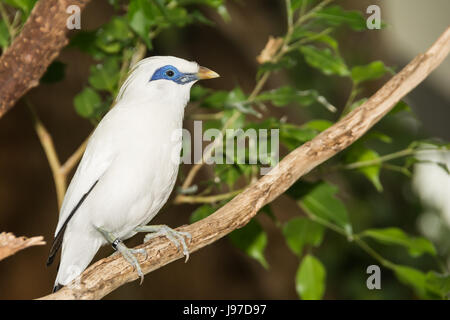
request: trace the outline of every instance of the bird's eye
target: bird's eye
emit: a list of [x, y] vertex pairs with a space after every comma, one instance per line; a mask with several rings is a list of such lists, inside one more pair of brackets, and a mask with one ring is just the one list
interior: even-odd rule
[[166, 70], [166, 75], [169, 77], [173, 77], [175, 73], [174, 72], [173, 70], [168, 70], [167, 72]]

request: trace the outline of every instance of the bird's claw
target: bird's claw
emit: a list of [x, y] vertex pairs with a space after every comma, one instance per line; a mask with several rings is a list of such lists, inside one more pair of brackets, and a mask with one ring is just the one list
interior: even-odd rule
[[191, 240], [192, 238], [191, 234], [187, 232], [179, 231], [174, 230], [167, 226], [160, 226], [157, 231], [149, 233], [144, 237], [144, 243], [151, 239], [160, 236], [164, 236], [170, 240], [178, 249], [182, 248], [185, 257], [185, 262], [187, 262], [189, 258], [189, 251], [185, 239]]
[[117, 251], [121, 253], [122, 255], [130, 264], [136, 271], [140, 278], [140, 285], [142, 285], [144, 279], [144, 275], [142, 271], [139, 263], [136, 257], [134, 256], [137, 254], [143, 254], [147, 259], [147, 253], [145, 249], [129, 249], [122, 243], [120, 243], [117, 247]]
[[141, 248], [139, 249], [130, 249], [130, 251], [134, 254], [142, 254], [144, 256], [144, 260], [146, 260], [148, 258], [148, 254], [146, 250], [147, 249]]

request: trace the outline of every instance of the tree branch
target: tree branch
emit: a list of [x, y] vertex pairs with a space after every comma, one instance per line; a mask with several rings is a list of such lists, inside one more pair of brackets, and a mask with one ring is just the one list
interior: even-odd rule
[[58, 55], [60, 51], [68, 42], [66, 35], [67, 30], [66, 23], [69, 14], [65, 12], [69, 5], [78, 5], [82, 10], [89, 0], [40, 0], [36, 4], [25, 24], [22, 31], [0, 58], [0, 118], [28, 91], [39, 84], [39, 80], [50, 64]]
[[31, 246], [40, 245], [45, 245], [45, 241], [43, 241], [43, 237], [39, 236], [30, 238], [24, 237], [17, 237], [13, 235], [15, 234], [3, 232], [0, 235], [0, 260], [2, 260], [9, 256], [10, 256], [21, 250], [25, 249]]
[[[236, 229], [244, 226], [263, 206], [272, 201], [288, 189], [296, 180], [353, 143], [392, 109], [394, 105], [428, 76], [444, 59], [450, 51], [450, 28], [448, 28], [426, 53], [419, 55], [413, 60], [399, 73], [389, 81], [366, 102], [309, 142], [304, 144], [290, 153], [269, 173], [251, 185], [224, 206], [208, 217], [191, 225], [177, 228], [191, 233], [192, 239], [189, 245], [189, 250], [193, 252], [214, 242]], [[43, 299], [100, 299], [122, 285], [138, 278], [137, 274], [126, 260], [120, 255], [114, 255], [97, 262], [83, 272], [81, 276], [72, 283], [53, 294], [43, 297]], [[145, 261], [140, 255], [141, 270], [146, 274], [182, 257], [182, 252], [178, 252], [175, 246], [164, 238], [157, 238], [139, 246], [147, 250], [148, 257]]]

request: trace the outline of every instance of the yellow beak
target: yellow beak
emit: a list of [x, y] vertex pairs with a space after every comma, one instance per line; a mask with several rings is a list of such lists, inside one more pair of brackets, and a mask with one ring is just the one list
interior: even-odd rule
[[209, 69], [204, 67], [200, 67], [198, 72], [197, 75], [198, 79], [202, 80], [207, 79], [211, 79], [220, 77], [221, 76], [217, 73]]

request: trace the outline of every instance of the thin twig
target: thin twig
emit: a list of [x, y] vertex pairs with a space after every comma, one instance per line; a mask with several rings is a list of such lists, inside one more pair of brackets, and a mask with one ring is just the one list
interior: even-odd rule
[[58, 207], [60, 208], [63, 200], [67, 185], [66, 175], [62, 173], [60, 169], [61, 167], [60, 161], [58, 155], [56, 151], [52, 137], [41, 121], [36, 112], [33, 106], [29, 100], [25, 98], [25, 101], [32, 117], [33, 124], [38, 137], [46, 155], [49, 164], [51, 169], [55, 185], [57, 197]]
[[175, 204], [188, 203], [192, 204], [205, 203], [216, 203], [220, 201], [225, 200], [232, 198], [244, 190], [242, 189], [238, 189], [240, 190], [236, 190], [229, 192], [221, 194], [208, 196], [192, 195], [193, 196], [179, 194], [181, 195], [176, 197]]
[[61, 173], [65, 175], [68, 175], [71, 171], [78, 163], [83, 155], [90, 137], [90, 134], [76, 150], [66, 161], [60, 168]]

